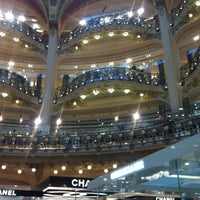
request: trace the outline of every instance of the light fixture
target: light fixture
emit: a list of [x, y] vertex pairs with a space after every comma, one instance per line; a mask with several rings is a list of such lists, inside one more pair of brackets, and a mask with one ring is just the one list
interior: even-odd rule
[[14, 16], [12, 12], [8, 11], [9, 12], [5, 13], [5, 19], [11, 22], [14, 20]]
[[195, 41], [198, 41], [200, 37], [199, 35], [197, 35], [193, 37], [194, 42]]
[[15, 37], [13, 39], [15, 42], [19, 42], [19, 38]]
[[130, 34], [127, 32], [123, 32], [123, 36], [126, 37]]
[[83, 170], [81, 169], [80, 168], [78, 172], [80, 173], [78, 174], [83, 174]]
[[58, 170], [54, 170], [53, 172], [56, 176], [58, 174]]
[[88, 170], [91, 170], [92, 168], [91, 164], [90, 166], [89, 164], [87, 167]]
[[65, 171], [66, 170], [66, 166], [62, 165], [64, 166], [61, 166], [62, 171]]
[[126, 61], [126, 63], [131, 63], [132, 61], [132, 59], [131, 58], [127, 58]]
[[32, 168], [31, 170], [34, 174], [36, 172], [36, 168]]
[[105, 17], [104, 19], [105, 23], [110, 23], [111, 22], [111, 18], [109, 17]]
[[108, 35], [109, 37], [113, 37], [114, 36], [114, 32], [109, 32]]
[[115, 121], [116, 123], [119, 119], [118, 115], [117, 117], [116, 115], [114, 119]]
[[93, 94], [96, 95], [100, 94], [99, 93], [99, 90], [95, 89], [94, 91], [93, 89]]
[[140, 97], [143, 97], [144, 95], [144, 93], [140, 93]]
[[190, 13], [188, 14], [189, 18], [192, 18], [194, 16], [192, 15], [194, 14]]
[[22, 170], [20, 169], [18, 169], [17, 172], [18, 174], [22, 174]]
[[115, 162], [113, 165], [114, 170], [115, 169], [117, 168], [117, 164]]
[[18, 99], [14, 102], [17, 104], [19, 104], [19, 100]]
[[15, 64], [15, 62], [11, 60], [8, 62], [9, 67], [10, 65], [12, 68]]
[[97, 34], [93, 37], [97, 40], [98, 40], [102, 37], [98, 34]]
[[33, 29], [39, 29], [40, 28], [38, 24], [36, 23], [33, 24]]
[[113, 88], [108, 88], [108, 92], [111, 93], [112, 93], [116, 90]]
[[0, 116], [0, 122], [3, 121], [3, 117], [1, 113]]
[[1, 37], [4, 37], [6, 34], [5, 33], [1, 31], [0, 34]]
[[128, 88], [124, 89], [124, 93], [126, 94], [130, 93], [130, 89], [126, 89]]
[[80, 98], [84, 100], [86, 97], [86, 95], [80, 95]]
[[73, 105], [76, 106], [77, 104], [76, 100], [75, 102], [74, 100]]
[[5, 165], [3, 165], [1, 166], [2, 170], [5, 170], [7, 166]]
[[185, 162], [184, 164], [185, 166], [189, 166], [191, 164], [189, 162]]
[[141, 37], [141, 35], [138, 34], [137, 37], [139, 40]]
[[84, 43], [82, 44], [87, 44], [88, 42], [87, 38], [86, 40], [85, 38], [82, 42]]
[[30, 46], [27, 44], [25, 44], [24, 47], [27, 48]]
[[104, 173], [108, 173], [110, 171], [107, 169], [108, 168], [104, 169]]
[[1, 93], [1, 94], [4, 98], [8, 96], [8, 93], [4, 92]]
[[200, 6], [200, 0], [196, 0], [195, 4], [196, 6]]

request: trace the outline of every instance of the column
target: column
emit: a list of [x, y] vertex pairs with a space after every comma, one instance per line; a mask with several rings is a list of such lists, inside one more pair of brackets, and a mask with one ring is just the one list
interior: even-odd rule
[[172, 30], [170, 26], [169, 18], [166, 7], [165, 2], [165, 0], [156, 0], [154, 1], [157, 7], [158, 13], [159, 23], [161, 35], [162, 45], [163, 45], [165, 62], [166, 75], [168, 86], [169, 97], [169, 101], [172, 112], [174, 112], [178, 111], [181, 106], [181, 101], [179, 89], [179, 76], [177, 72], [180, 66], [179, 55], [178, 49], [177, 46], [174, 41], [173, 38]]
[[48, 133], [50, 129], [51, 123], [52, 108], [53, 104], [53, 99], [55, 91], [56, 71], [56, 67], [55, 67], [57, 56], [57, 43], [58, 37], [57, 30], [57, 26], [51, 26], [49, 32], [48, 51], [46, 59], [46, 64], [45, 83], [44, 94], [43, 99], [40, 117], [41, 121], [41, 123], [39, 126], [41, 131]]

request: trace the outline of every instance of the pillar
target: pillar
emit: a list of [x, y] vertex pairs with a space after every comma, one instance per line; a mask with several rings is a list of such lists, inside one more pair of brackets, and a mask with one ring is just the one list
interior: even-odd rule
[[180, 96], [179, 85], [179, 76], [177, 72], [180, 66], [179, 55], [178, 49], [176, 44], [175, 43], [173, 38], [172, 29], [170, 26], [169, 16], [168, 15], [165, 3], [165, 0], [157, 0], [153, 1], [155, 2], [158, 12], [159, 23], [161, 35], [162, 45], [163, 45], [165, 62], [166, 75], [167, 83], [168, 83], [169, 101], [172, 112], [177, 112], [181, 106], [182, 105]]
[[50, 129], [51, 123], [52, 110], [54, 93], [55, 93], [56, 70], [55, 63], [56, 65], [57, 53], [57, 41], [58, 39], [57, 26], [50, 26], [49, 34], [48, 49], [46, 60], [46, 65], [45, 82], [44, 93], [41, 111], [40, 115], [41, 123], [39, 126], [41, 131], [48, 133]]

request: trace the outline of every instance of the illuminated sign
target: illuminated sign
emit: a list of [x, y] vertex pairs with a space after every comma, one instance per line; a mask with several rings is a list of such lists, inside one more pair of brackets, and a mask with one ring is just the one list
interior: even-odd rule
[[71, 183], [73, 187], [86, 188], [87, 187], [89, 182], [90, 182], [90, 180], [84, 179], [72, 179], [72, 182]]
[[156, 200], [175, 200], [175, 198], [171, 197], [156, 197]]
[[1, 189], [0, 192], [0, 196], [16, 196], [15, 191], [13, 190], [5, 189]]
[[110, 177], [111, 179], [115, 179], [129, 174], [137, 171], [144, 168], [144, 163], [141, 159], [141, 161], [136, 162], [132, 164], [126, 166], [111, 173]]

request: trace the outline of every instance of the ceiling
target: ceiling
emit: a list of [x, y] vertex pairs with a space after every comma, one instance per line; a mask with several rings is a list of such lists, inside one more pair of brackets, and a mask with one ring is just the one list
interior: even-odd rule
[[[158, 68], [151, 64], [160, 60], [164, 60], [164, 53], [159, 31], [154, 30], [150, 33], [145, 29], [136, 29], [124, 26], [109, 26], [90, 31], [75, 38], [68, 43], [63, 42], [61, 48], [56, 50], [58, 55], [55, 65], [56, 70], [55, 79], [55, 88], [60, 87], [62, 83], [62, 77], [65, 73], [71, 77], [78, 76], [93, 68], [108, 66], [109, 62], [114, 62], [116, 66], [125, 63], [128, 58], [132, 59], [132, 65], [141, 66], [144, 62], [150, 66], [151, 72], [158, 73]], [[63, 127], [69, 130], [81, 131], [85, 130], [90, 126], [95, 126], [105, 120], [113, 120], [115, 116], [128, 117], [139, 108], [142, 114], [155, 113], [158, 111], [158, 104], [165, 104], [169, 110], [168, 93], [163, 88], [157, 87], [150, 87], [135, 83], [131, 83], [123, 81], [110, 81], [89, 84], [77, 89], [68, 96], [62, 99], [56, 104], [52, 104], [53, 120], [62, 115]], [[140, 7], [144, 7], [145, 11], [143, 17], [148, 19], [158, 15], [154, 0], [75, 0], [20, 0], [16, 1], [10, 0], [0, 0], [0, 9], [3, 14], [11, 10], [14, 16], [24, 15], [27, 24], [36, 30], [41, 37], [48, 35], [51, 28], [55, 26], [58, 30], [58, 42], [77, 27], [81, 19], [91, 19], [97, 17], [103, 17], [109, 14], [120, 14], [132, 10], [135, 14]], [[117, 161], [119, 165], [123, 165], [155, 151], [166, 146], [164, 145], [151, 149], [145, 148], [141, 151], [131, 152], [119, 152], [111, 154], [92, 154], [82, 153], [77, 152], [72, 155], [64, 154], [41, 154], [39, 155], [29, 152], [20, 155], [8, 152], [0, 153], [1, 162], [9, 164], [6, 171], [0, 172], [0, 184], [9, 185], [17, 185], [23, 188], [33, 188], [44, 180], [53, 173], [53, 168], [59, 168], [63, 164], [68, 165], [68, 171], [61, 171], [60, 176], [80, 176], [77, 172], [80, 167], [85, 168], [92, 161], [96, 167], [93, 172], [86, 171], [81, 176], [94, 178], [103, 174], [103, 169], [108, 168], [112, 171], [112, 164]], [[7, 69], [10, 61], [14, 61], [14, 65], [12, 71], [27, 77], [31, 83], [37, 82], [37, 74], [43, 74], [42, 83], [43, 91], [44, 89], [46, 68], [46, 57], [49, 50], [42, 44], [12, 28], [2, 23], [0, 25], [0, 32], [6, 33], [4, 37], [0, 37], [0, 68]], [[0, 113], [3, 115], [4, 121], [0, 122], [1, 129], [8, 129], [19, 125], [25, 127], [33, 125], [34, 121], [41, 109], [41, 105], [37, 98], [23, 94], [19, 90], [2, 83], [0, 85], [0, 93], [4, 92], [8, 93], [8, 97], [0, 96]], [[174, 17], [174, 37], [180, 52], [180, 67], [188, 62], [186, 54], [187, 51], [198, 47], [199, 39], [196, 43], [193, 39], [193, 37], [200, 34], [199, 27], [199, 7], [195, 6], [193, 0], [188, 0], [188, 6], [184, 8], [182, 15]], [[184, 98], [190, 95], [191, 101], [197, 101], [199, 98], [199, 71], [188, 82], [182, 90]], [[183, 1], [179, 0], [165, 0], [166, 6], [169, 13], [178, 6]], [[22, 166], [26, 172], [20, 176], [15, 171], [17, 166]], [[38, 174], [33, 174], [29, 170], [32, 164], [38, 166]], [[101, 90], [100, 95], [94, 96], [92, 92], [94, 88]], [[127, 88], [131, 90], [130, 94], [124, 95], [123, 90]], [[110, 88], [115, 88], [115, 93], [111, 94], [106, 91]], [[87, 95], [86, 102], [80, 99], [81, 94]], [[111, 30], [115, 33], [115, 37], [109, 37], [108, 34]], [[102, 35], [99, 40], [93, 39], [96, 34]], [[130, 32], [127, 38], [121, 34], [126, 31]], [[89, 41], [86, 45], [82, 42], [85, 38]], [[20, 117], [23, 117], [23, 123], [19, 124]], [[189, 18], [188, 13], [193, 13], [193, 17]], [[77, 105], [73, 106], [73, 101], [77, 101]], [[27, 176], [32, 177], [32, 180], [27, 180]], [[13, 41], [16, 37], [20, 41]], [[145, 95], [141, 98], [140, 93]], [[179, 66], [176, 71], [180, 71]], [[78, 45], [78, 49], [74, 48]]]

